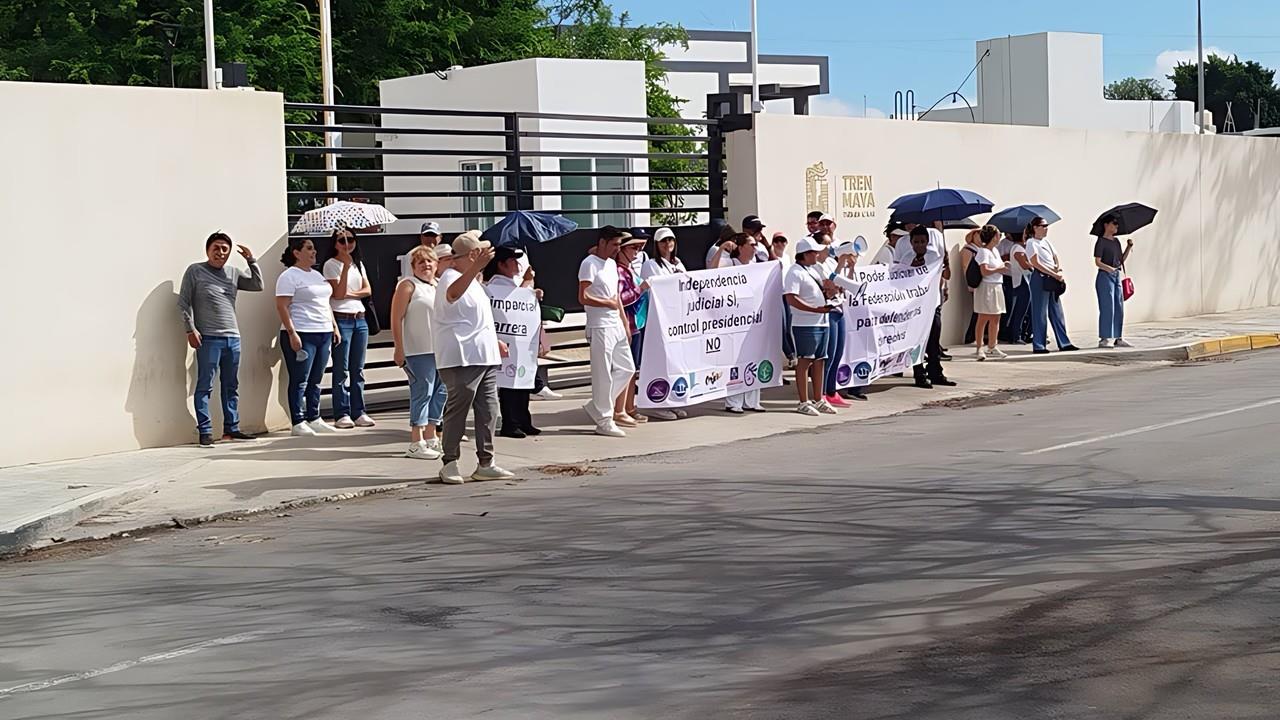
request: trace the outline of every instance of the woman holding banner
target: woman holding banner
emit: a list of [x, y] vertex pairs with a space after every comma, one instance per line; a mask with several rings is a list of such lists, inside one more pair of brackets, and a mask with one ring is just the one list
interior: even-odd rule
[[[748, 264], [756, 260], [756, 246], [754, 237], [745, 233], [738, 233], [720, 247], [720, 251], [716, 253], [713, 259], [717, 261], [716, 267], [730, 267]], [[759, 388], [728, 396], [725, 400], [725, 411], [734, 414], [743, 414], [745, 410], [760, 412], [766, 411], [761, 404], [761, 394]]]
[[[539, 435], [542, 431], [534, 426], [529, 408], [532, 390], [499, 387], [497, 391], [501, 423], [498, 436], [517, 439]], [[524, 253], [521, 249], [508, 246], [496, 248], [494, 259], [485, 272], [490, 286], [515, 288], [520, 287], [533, 289], [533, 274], [531, 268], [521, 273], [521, 263]], [[541, 290], [534, 290], [536, 296], [541, 300]]]
[[[676, 252], [676, 236], [670, 228], [660, 227], [654, 233], [655, 255], [641, 267], [641, 278], [646, 285], [655, 277], [682, 274], [688, 272]], [[652, 409], [645, 412], [649, 417], [666, 420], [672, 420], [687, 417], [687, 412], [682, 409]], [[637, 370], [640, 366], [640, 355], [635, 356]]]

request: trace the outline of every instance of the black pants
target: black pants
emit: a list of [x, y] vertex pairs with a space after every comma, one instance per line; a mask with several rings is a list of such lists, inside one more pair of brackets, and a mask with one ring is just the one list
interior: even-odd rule
[[928, 341], [926, 347], [926, 360], [913, 368], [914, 376], [918, 380], [926, 377], [932, 380], [946, 377], [943, 372], [941, 358], [942, 308], [940, 304], [935, 313]]
[[515, 430], [527, 430], [533, 426], [529, 408], [531, 391], [503, 388], [498, 388], [498, 396], [501, 419], [501, 432], [509, 432]]
[[549, 385], [547, 366], [539, 365], [537, 368], [535, 375], [535, 384], [532, 392], [535, 393], [539, 392]]

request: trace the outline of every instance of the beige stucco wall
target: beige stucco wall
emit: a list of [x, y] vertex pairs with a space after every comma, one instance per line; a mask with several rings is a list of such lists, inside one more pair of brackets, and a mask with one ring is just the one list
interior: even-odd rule
[[[882, 230], [895, 197], [940, 186], [972, 189], [995, 201], [997, 209], [1019, 204], [1044, 203], [1064, 217], [1050, 231], [1067, 270], [1069, 290], [1063, 301], [1073, 341], [1082, 346], [1095, 344], [1097, 317], [1090, 225], [1103, 210], [1124, 202], [1142, 202], [1161, 210], [1154, 225], [1134, 235], [1137, 247], [1128, 265], [1138, 293], [1127, 305], [1127, 321], [1141, 321], [1280, 304], [1280, 196], [1273, 169], [1280, 166], [1280, 145], [1274, 139], [1051, 129], [1034, 127], [938, 124], [865, 119], [758, 115], [753, 130], [729, 134], [729, 204], [735, 220], [751, 208], [777, 229], [802, 236], [806, 205], [806, 169], [821, 162], [828, 174], [831, 213], [839, 218], [839, 237], [867, 236], [873, 251], [883, 243]], [[874, 194], [874, 217], [849, 218], [840, 195], [842, 176], [870, 176]], [[956, 342], [972, 308], [960, 273], [956, 273], [946, 311], [949, 342]], [[963, 242], [963, 233], [951, 231], [947, 239], [953, 247]], [[733, 162], [752, 155], [756, 163]]]
[[219, 228], [259, 254], [269, 281], [267, 293], [240, 294], [239, 314], [244, 344], [240, 388], [242, 423], [250, 432], [288, 424], [275, 383], [280, 352], [274, 348], [276, 321], [271, 293], [286, 226], [282, 97], [276, 94], [0, 82], [0, 107], [6, 108], [0, 136], [0, 214], [4, 226], [9, 328], [0, 361], [6, 409], [0, 420], [0, 466], [194, 441], [195, 431], [189, 393], [194, 377], [193, 355], [187, 347], [176, 307], [176, 291], [186, 265], [203, 259], [203, 238]]

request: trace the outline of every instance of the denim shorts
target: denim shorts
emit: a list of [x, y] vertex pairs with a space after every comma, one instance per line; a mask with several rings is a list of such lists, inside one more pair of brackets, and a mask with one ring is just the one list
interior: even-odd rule
[[827, 326], [817, 327], [793, 325], [792, 330], [797, 357], [804, 359], [825, 359], [827, 355], [827, 342], [829, 329]]

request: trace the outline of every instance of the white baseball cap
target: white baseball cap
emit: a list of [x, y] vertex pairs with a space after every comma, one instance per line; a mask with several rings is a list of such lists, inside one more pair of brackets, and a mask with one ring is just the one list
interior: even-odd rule
[[796, 249], [797, 255], [809, 252], [820, 252], [826, 249], [826, 246], [820, 243], [811, 237], [805, 237], [798, 242]]
[[426, 222], [421, 225], [420, 232], [421, 235], [426, 235], [431, 234], [439, 236], [441, 234], [439, 224], [435, 222]]
[[896, 237], [908, 236], [910, 233], [906, 229], [899, 227], [890, 231], [890, 235]]
[[827, 214], [823, 214], [819, 219], [819, 222], [828, 222], [835, 223], [835, 219], [831, 215]]
[[664, 240], [675, 240], [676, 238], [675, 233], [670, 228], [662, 227], [656, 230], [653, 236], [654, 242], [660, 242]]
[[440, 243], [435, 248], [436, 254], [438, 260], [442, 259], [451, 258], [453, 255], [453, 250], [450, 244], [444, 243]]

